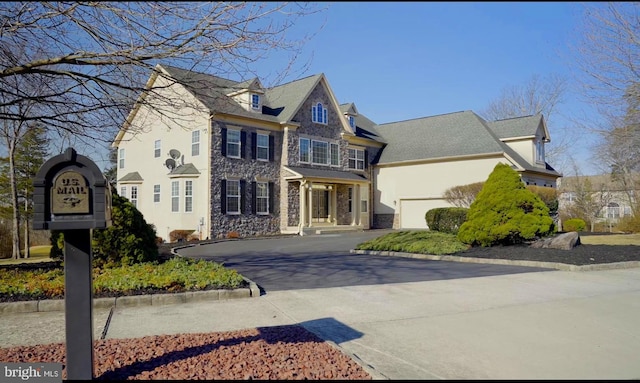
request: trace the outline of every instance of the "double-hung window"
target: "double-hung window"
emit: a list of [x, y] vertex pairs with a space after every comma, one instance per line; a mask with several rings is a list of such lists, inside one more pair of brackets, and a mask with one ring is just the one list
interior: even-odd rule
[[226, 214], [240, 214], [240, 180], [226, 180]]
[[251, 97], [251, 103], [252, 109], [256, 110], [260, 108], [260, 96], [257, 94], [252, 94]]
[[153, 196], [153, 200], [155, 203], [160, 202], [160, 184], [156, 184], [154, 185]]
[[200, 134], [200, 130], [195, 130], [193, 131], [192, 132], [192, 143], [191, 152], [192, 156], [196, 156], [199, 155]]
[[349, 121], [349, 124], [351, 128], [355, 128], [356, 127], [355, 124], [355, 118], [354, 116], [350, 116], [348, 117]]
[[126, 186], [122, 186], [120, 192], [120, 196], [125, 197], [126, 199], [127, 195], [127, 188]]
[[545, 162], [544, 143], [542, 139], [536, 141], [536, 162], [539, 163], [543, 163]]
[[336, 143], [331, 143], [330, 146], [330, 165], [333, 166], [339, 166], [339, 145]]
[[179, 181], [172, 181], [171, 186], [171, 211], [174, 212], [179, 212], [179, 201], [180, 197], [179, 190]]
[[193, 210], [193, 181], [189, 180], [185, 180], [185, 212], [192, 212]]
[[256, 214], [269, 214], [269, 191], [268, 182], [256, 182]]
[[240, 158], [241, 131], [228, 129], [226, 135], [227, 133], [227, 140], [226, 156], [234, 158]]
[[138, 187], [136, 186], [131, 186], [131, 195], [130, 202], [134, 205], [132, 206], [137, 207], [138, 191]]
[[323, 124], [327, 124], [327, 109], [323, 107], [322, 103], [317, 103], [316, 105], [312, 106], [312, 122], [320, 123]]
[[328, 143], [324, 141], [320, 141], [312, 140], [312, 163], [315, 164], [327, 165], [329, 162], [329, 147]]
[[309, 163], [310, 161], [310, 140], [307, 138], [300, 138], [299, 141], [299, 161], [302, 163]]
[[364, 150], [356, 149], [349, 149], [348, 152], [348, 169], [364, 170]]
[[159, 158], [161, 155], [161, 140], [155, 140], [154, 147], [154, 158]]
[[122, 147], [119, 151], [119, 168], [121, 169], [125, 167], [125, 149], [123, 148]]
[[269, 136], [262, 134], [256, 134], [256, 157], [258, 160], [267, 161], [269, 160]]

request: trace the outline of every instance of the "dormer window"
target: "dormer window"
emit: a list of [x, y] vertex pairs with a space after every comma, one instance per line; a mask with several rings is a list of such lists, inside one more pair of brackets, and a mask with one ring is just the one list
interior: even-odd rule
[[312, 122], [320, 123], [323, 124], [327, 124], [327, 111], [328, 110], [323, 107], [322, 103], [317, 103], [316, 105], [312, 106]]
[[356, 125], [355, 124], [355, 117], [350, 115], [351, 116], [348, 116], [349, 123], [350, 127], [355, 129]]
[[252, 94], [251, 97], [251, 105], [252, 109], [257, 110], [260, 108], [260, 95], [256, 94]]
[[535, 158], [537, 163], [539, 163], [544, 164], [545, 162], [544, 143], [542, 139], [536, 141], [536, 154]]

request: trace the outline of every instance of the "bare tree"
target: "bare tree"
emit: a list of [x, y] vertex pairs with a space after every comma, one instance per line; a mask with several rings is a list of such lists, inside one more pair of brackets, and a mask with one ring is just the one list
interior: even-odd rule
[[[269, 55], [288, 53], [289, 62], [283, 60], [282, 76], [289, 70], [307, 36], [297, 39], [287, 39], [287, 32], [300, 18], [322, 10], [310, 3], [197, 2], [10, 2], [0, 4], [0, 90], [4, 95], [0, 109], [0, 119], [7, 121], [37, 121], [63, 135], [69, 133], [77, 139], [83, 139], [85, 144], [110, 142], [134, 103], [145, 101], [137, 98], [145, 88], [145, 83], [157, 63], [164, 63], [218, 74], [245, 78], [258, 69], [256, 63]], [[17, 77], [29, 78], [34, 76], [44, 79], [38, 95], [25, 95], [13, 88], [10, 80]], [[37, 112], [27, 116], [17, 113], [6, 107], [19, 103], [29, 98], [41, 105]]]
[[608, 206], [612, 199], [612, 195], [610, 187], [610, 183], [601, 182], [597, 183], [592, 182], [588, 176], [581, 176], [577, 165], [574, 161], [572, 165], [576, 175], [573, 180], [573, 184], [564, 190], [574, 193], [574, 200], [572, 204], [568, 206], [566, 212], [571, 216], [582, 218], [586, 221], [590, 223], [590, 232], [594, 231], [596, 221], [603, 209]]
[[[559, 109], [564, 100], [567, 89], [567, 80], [561, 76], [552, 74], [545, 77], [534, 75], [523, 85], [513, 85], [502, 89], [500, 96], [491, 102], [486, 109], [480, 112], [481, 116], [487, 120], [497, 120], [531, 115], [542, 114], [549, 126], [555, 121], [553, 117], [559, 113]], [[549, 143], [549, 147], [545, 150], [545, 155], [550, 163], [558, 164], [563, 163], [562, 157], [570, 147], [569, 143], [573, 141], [572, 135], [574, 131], [565, 126], [561, 128], [564, 134], [553, 140]]]
[[463, 185], [455, 186], [448, 189], [444, 192], [443, 197], [446, 201], [454, 206], [459, 207], [469, 208], [475, 199], [477, 195], [482, 189], [484, 182], [477, 182], [475, 183], [467, 184]]

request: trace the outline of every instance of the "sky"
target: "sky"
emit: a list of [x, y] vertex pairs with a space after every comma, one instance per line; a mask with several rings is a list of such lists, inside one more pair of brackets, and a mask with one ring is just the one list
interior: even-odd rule
[[[359, 111], [378, 124], [468, 110], [478, 113], [487, 108], [490, 102], [498, 98], [505, 87], [525, 85], [533, 75], [544, 76], [555, 74], [563, 76], [572, 84], [575, 77], [580, 75], [572, 63], [570, 47], [574, 39], [582, 10], [580, 4], [568, 2], [513, 2], [507, 3], [473, 2], [336, 2], [322, 4], [329, 8], [320, 14], [305, 17], [303, 25], [296, 25], [292, 33], [318, 32], [304, 47], [299, 61], [311, 60], [307, 71], [288, 80], [323, 72], [340, 103], [354, 102]], [[572, 118], [590, 113], [590, 106], [580, 101], [578, 90], [570, 86], [563, 102], [548, 124], [552, 142], [574, 131]], [[573, 140], [574, 144], [570, 153], [576, 160], [582, 174], [594, 174], [600, 171], [590, 163], [590, 154], [595, 136], [581, 130]]]
[[[547, 124], [552, 143], [562, 141], [563, 137], [571, 137], [572, 147], [568, 153], [575, 159], [581, 175], [602, 173], [594, 164], [591, 153], [596, 136], [584, 130], [577, 130], [573, 121], [593, 113], [589, 105], [583, 102], [577, 88], [572, 87], [573, 79], [581, 74], [575, 68], [569, 48], [574, 42], [582, 11], [580, 3], [563, 2], [320, 2], [319, 7], [327, 7], [325, 11], [304, 17], [287, 32], [287, 39], [296, 39], [310, 33], [315, 34], [303, 47], [291, 73], [281, 83], [323, 72], [340, 103], [354, 102], [359, 112], [379, 124], [468, 110], [480, 113], [508, 87], [525, 85], [534, 76], [560, 75], [568, 79], [570, 85], [563, 102]], [[255, 71], [266, 86], [275, 85], [268, 82], [269, 74], [281, 72], [289, 61], [282, 55], [275, 54], [256, 64]], [[550, 164], [566, 175], [573, 175], [573, 168], [565, 164]], [[101, 156], [96, 156], [95, 160], [101, 168], [109, 167], [107, 151]]]

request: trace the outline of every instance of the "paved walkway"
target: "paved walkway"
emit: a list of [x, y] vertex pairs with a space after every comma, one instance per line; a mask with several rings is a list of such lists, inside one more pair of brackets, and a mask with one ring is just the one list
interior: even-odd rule
[[[174, 333], [225, 331], [256, 327], [299, 323], [324, 338], [334, 342], [381, 378], [400, 379], [640, 379], [640, 268], [633, 269], [579, 272], [559, 271], [525, 273], [446, 280], [299, 290], [274, 291], [260, 297], [158, 306], [125, 307], [114, 309], [106, 333], [106, 338], [122, 338]], [[64, 342], [64, 316], [62, 312], [34, 313], [0, 315], [0, 347], [21, 344]], [[109, 311], [101, 308], [94, 313], [97, 339], [106, 325]]]

